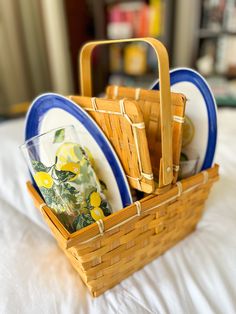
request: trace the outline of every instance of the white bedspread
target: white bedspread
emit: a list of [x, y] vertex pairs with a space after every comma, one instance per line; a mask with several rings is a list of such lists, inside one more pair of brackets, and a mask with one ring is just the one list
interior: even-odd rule
[[1, 217], [0, 238], [0, 313], [51, 313], [90, 313], [94, 314], [99, 313], [201, 313], [224, 313], [231, 314], [236, 313], [236, 110], [225, 109], [219, 111], [219, 135], [216, 162], [220, 164], [221, 179], [215, 186], [206, 205], [207, 209], [195, 232], [166, 253], [103, 295], [95, 299], [91, 297], [77, 274], [73, 269], [48, 232], [40, 216], [29, 199], [24, 186], [27, 175], [26, 167], [20, 158], [17, 146], [23, 142], [23, 120], [17, 120], [0, 124], [0, 213]]

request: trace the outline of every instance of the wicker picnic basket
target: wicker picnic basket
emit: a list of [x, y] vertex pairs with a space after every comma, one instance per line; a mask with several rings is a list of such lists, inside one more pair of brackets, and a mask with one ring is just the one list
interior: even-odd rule
[[[57, 218], [53, 211], [49, 208], [30, 182], [27, 183], [28, 189], [34, 201], [36, 207], [39, 208], [44, 218], [51, 230], [59, 245], [65, 253], [73, 266], [79, 274], [93, 296], [98, 296], [118, 283], [163, 253], [193, 231], [202, 215], [205, 202], [213, 184], [218, 178], [218, 166], [216, 165], [184, 180], [173, 183], [172, 140], [172, 123], [168, 55], [162, 44], [156, 40], [149, 38], [135, 40], [142, 40], [150, 44], [154, 49], [158, 58], [160, 85], [160, 109], [161, 131], [161, 156], [159, 162], [159, 178], [163, 187], [169, 186], [161, 195], [150, 194], [144, 198], [97, 222], [73, 233], [69, 233]], [[81, 51], [81, 86], [83, 96], [91, 97], [90, 57], [93, 49], [97, 44], [113, 43], [118, 41], [110, 41], [106, 42], [95, 42], [86, 44]], [[125, 40], [128, 42], [133, 40]]]

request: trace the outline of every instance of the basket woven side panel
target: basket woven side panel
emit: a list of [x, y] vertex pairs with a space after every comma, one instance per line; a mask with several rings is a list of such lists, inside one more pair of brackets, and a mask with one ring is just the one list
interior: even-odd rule
[[[158, 91], [133, 88], [117, 86], [108, 86], [106, 90], [106, 97], [113, 99], [120, 99], [126, 97], [126, 98], [136, 100], [140, 106], [143, 114], [146, 130], [151, 160], [152, 167], [154, 175], [158, 178], [159, 172], [159, 163], [156, 161], [160, 160], [161, 154], [161, 137], [160, 114], [160, 92]], [[182, 140], [182, 131], [183, 119], [185, 111], [185, 107], [186, 99], [184, 95], [176, 93], [171, 93], [172, 114], [175, 119], [173, 121], [172, 131], [173, 145], [174, 182], [176, 182], [178, 175], [178, 169], [180, 157]]]
[[102, 232], [96, 223], [90, 225], [71, 234], [67, 231], [50, 208], [46, 206], [43, 200], [39, 195], [30, 182], [27, 183], [28, 189], [35, 204], [41, 211], [45, 220], [50, 228], [54, 236], [74, 267], [78, 272], [85, 283], [88, 287], [93, 296], [97, 296], [112, 287], [155, 258], [163, 253], [193, 230], [201, 217], [205, 201], [214, 182], [218, 180], [218, 165], [214, 165], [214, 167], [179, 182], [162, 195], [151, 195], [103, 219], [104, 230]]
[[120, 101], [85, 97], [81, 96], [70, 96], [70, 99], [79, 105], [88, 112], [100, 127], [111, 143], [115, 150], [121, 162], [131, 186], [132, 187], [145, 192], [150, 193], [154, 190], [154, 183], [149, 151], [144, 122], [142, 113], [138, 105], [135, 101], [124, 100], [122, 109], [121, 106]]
[[124, 224], [119, 226], [99, 237], [85, 244], [76, 244], [65, 251], [75, 269], [79, 272], [83, 280], [93, 295], [97, 296], [115, 285], [158, 256], [162, 254], [192, 231], [193, 231], [203, 212], [204, 204], [213, 183], [216, 179], [216, 177], [203, 184], [201, 184], [178, 197], [174, 201], [173, 199], [158, 207], [159, 202], [159, 196], [153, 196], [142, 203], [143, 206], [152, 210], [145, 212]]

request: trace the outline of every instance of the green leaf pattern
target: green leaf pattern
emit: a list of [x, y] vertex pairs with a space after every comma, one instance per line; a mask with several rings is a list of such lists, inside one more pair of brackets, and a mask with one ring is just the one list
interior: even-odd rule
[[51, 168], [50, 167], [46, 167], [42, 162], [34, 160], [32, 160], [32, 165], [33, 169], [37, 172], [43, 171], [44, 172], [49, 172]]
[[[74, 172], [60, 170], [56, 169], [57, 158], [55, 158], [55, 164], [50, 167], [46, 167], [41, 161], [32, 160], [32, 166], [36, 172], [42, 171], [50, 174], [53, 179], [53, 184], [51, 188], [39, 187], [46, 204], [53, 209], [59, 219], [67, 229], [68, 231], [73, 232], [87, 226], [95, 221], [90, 214], [93, 207], [90, 203], [90, 195], [94, 192], [98, 192], [101, 198], [101, 203], [100, 207], [104, 215], [107, 216], [111, 214], [111, 208], [106, 199], [105, 193], [107, 189], [106, 185], [103, 181], [99, 181], [94, 170], [89, 161], [84, 149], [78, 144], [75, 145], [74, 151], [79, 160], [78, 162], [80, 169], [80, 173], [76, 176]], [[62, 138], [63, 133], [55, 134], [54, 142], [58, 142], [60, 138]], [[72, 161], [68, 158], [67, 162]]]
[[62, 182], [66, 182], [76, 176], [76, 174], [72, 173], [74, 172], [59, 170], [55, 169], [55, 173], [58, 179]]
[[53, 143], [62, 143], [64, 141], [65, 137], [65, 129], [63, 128], [61, 129], [59, 129], [55, 132], [54, 139]]

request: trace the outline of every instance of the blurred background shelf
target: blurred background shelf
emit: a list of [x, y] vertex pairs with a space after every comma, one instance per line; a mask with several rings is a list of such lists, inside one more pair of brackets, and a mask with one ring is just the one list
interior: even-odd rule
[[200, 7], [201, 12], [199, 24], [199, 30], [197, 34], [198, 46], [198, 50], [195, 63], [194, 64], [199, 72], [203, 74], [207, 79], [214, 92], [216, 99], [218, 105], [225, 106], [232, 106], [236, 105], [236, 57], [236, 2], [233, 0], [203, 0]]
[[13, 119], [21, 117], [25, 115], [30, 105], [30, 102], [25, 102], [21, 103], [13, 104], [5, 108], [1, 108], [0, 106], [0, 122], [11, 119]]
[[[24, 0], [17, 1], [0, 1], [1, 20], [0, 27], [1, 34], [0, 39], [1, 46], [0, 63], [1, 72], [0, 81], [0, 113], [9, 111], [12, 104], [28, 102], [41, 93], [51, 91], [66, 95], [80, 92], [79, 87], [79, 79], [78, 56], [81, 46], [86, 42], [92, 40], [115, 38], [151, 36], [161, 40], [167, 48], [171, 67], [189, 67], [197, 69], [208, 81], [212, 88], [219, 105], [236, 105], [236, 5], [235, 0], [82, 0], [59, 0], [55, 1], [43, 0], [38, 1]], [[115, 84], [130, 85], [147, 88], [157, 79], [156, 62], [153, 57], [152, 50], [144, 45], [121, 45], [95, 48], [92, 68], [95, 73], [93, 85], [94, 95], [99, 95], [104, 91], [107, 84]]]
[[[91, 16], [93, 33], [94, 39], [113, 39], [150, 36], [157, 38], [163, 42], [168, 50], [169, 54], [172, 54], [173, 42], [174, 13], [175, 1], [171, 0], [152, 0], [148, 1], [144, 0], [135, 1], [127, 0], [120, 1], [98, 0], [87, 0], [87, 2]], [[94, 95], [103, 92], [107, 83], [129, 85], [134, 86], [138, 83], [140, 87], [148, 87], [156, 77], [156, 61], [151, 48], [144, 44], [136, 45], [117, 44], [109, 47], [100, 47], [95, 50], [93, 61], [93, 68], [99, 75], [99, 80], [94, 80]], [[131, 63], [126, 59], [133, 60], [136, 64], [135, 69], [131, 67]], [[144, 61], [149, 60], [147, 64]]]
[[217, 31], [205, 29], [200, 29], [199, 32], [199, 38], [217, 38], [224, 35], [235, 36], [236, 36], [236, 32], [235, 31], [231, 31], [223, 30]]

